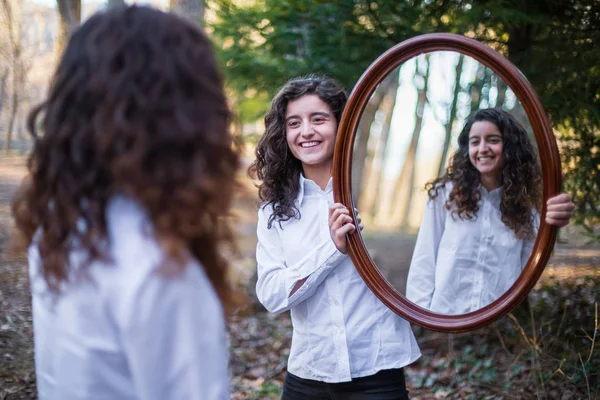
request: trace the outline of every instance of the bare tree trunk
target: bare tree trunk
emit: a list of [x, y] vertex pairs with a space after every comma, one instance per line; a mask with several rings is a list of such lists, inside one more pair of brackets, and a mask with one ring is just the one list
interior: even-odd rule
[[441, 158], [438, 167], [438, 176], [442, 175], [445, 169], [451, 138], [453, 123], [456, 116], [457, 110], [458, 96], [460, 92], [460, 80], [462, 73], [464, 59], [464, 55], [461, 54], [456, 65], [455, 74], [454, 91], [449, 114], [448, 120], [445, 125], [445, 135]]
[[[485, 108], [489, 108], [492, 107], [491, 98], [492, 100], [492, 87], [493, 81], [492, 83], [494, 72], [490, 68], [486, 67], [484, 70], [484, 77], [482, 82], [481, 95], [481, 99], [485, 99]], [[481, 107], [481, 102], [480, 105]]]
[[[406, 226], [410, 210], [410, 205], [412, 201], [417, 149], [422, 127], [424, 111], [427, 103], [427, 95], [430, 66], [429, 61], [429, 55], [425, 55], [426, 70], [423, 76], [419, 71], [419, 63], [417, 62], [415, 77], [421, 75], [424, 79], [424, 83], [423, 88], [418, 91], [418, 98], [415, 113], [415, 126], [409, 147], [407, 151], [403, 168], [394, 185], [394, 193], [392, 199], [392, 205], [398, 205], [396, 212], [392, 211], [392, 219], [395, 220], [400, 213], [399, 226]], [[406, 188], [407, 192], [405, 196], [406, 200], [404, 203], [404, 207], [400, 207], [401, 194], [404, 182], [408, 180]]]
[[11, 99], [11, 108], [7, 125], [4, 147], [5, 156], [9, 154], [16, 117], [18, 110], [20, 98], [20, 94], [23, 84], [23, 71], [22, 50], [20, 24], [20, 11], [18, 4], [14, 3], [10, 0], [2, 0], [3, 12], [5, 15], [8, 26], [8, 31], [10, 47], [10, 64], [12, 71], [12, 80], [11, 84], [12, 88]]
[[20, 98], [19, 96], [18, 83], [18, 71], [13, 71], [13, 89], [11, 105], [11, 109], [9, 119], [6, 130], [4, 152], [5, 156], [9, 154], [12, 140], [12, 136]]
[[471, 107], [470, 106], [471, 113], [479, 109], [480, 104], [482, 96], [482, 92], [485, 80], [485, 70], [486, 68], [484, 64], [480, 63], [477, 70], [476, 74], [475, 81], [470, 87]]
[[108, 7], [110, 8], [114, 7], [123, 6], [125, 5], [125, 1], [123, 0], [108, 0]]
[[381, 187], [383, 176], [383, 172], [388, 153], [388, 146], [391, 121], [396, 103], [398, 86], [399, 86], [398, 80], [394, 80], [382, 102], [381, 109], [385, 116], [382, 129], [380, 141], [380, 145], [375, 156], [379, 161], [380, 168], [376, 173], [372, 173], [371, 176], [375, 183], [375, 187], [373, 191], [373, 200], [370, 209], [370, 214], [375, 220], [379, 212], [380, 204]]
[[204, 24], [204, 13], [205, 9], [203, 0], [169, 0], [169, 8], [173, 13], [199, 25], [201, 28]]
[[521, 102], [517, 102], [515, 106], [511, 111], [511, 115], [526, 129], [531, 136], [530, 139], [533, 139], [532, 145], [537, 146], [535, 139], [532, 132], [530, 122], [524, 109]]
[[0, 116], [2, 110], [4, 106], [4, 102], [5, 100], [7, 83], [10, 69], [7, 66], [0, 78]]
[[363, 174], [366, 166], [369, 162], [367, 159], [367, 148], [370, 132], [372, 122], [385, 94], [391, 85], [393, 81], [399, 78], [394, 72], [383, 79], [367, 104], [358, 124], [358, 131], [355, 140], [353, 152], [353, 159], [351, 175], [352, 195], [356, 206], [358, 207], [361, 188], [363, 180]]
[[81, 0], [57, 0], [57, 7], [59, 14], [60, 27], [59, 28], [59, 34], [57, 50], [57, 59], [60, 59], [69, 38], [81, 21]]
[[506, 96], [506, 92], [508, 88], [507, 83], [499, 77], [497, 77], [497, 88], [498, 92], [496, 102], [496, 107], [502, 108], [504, 104]]

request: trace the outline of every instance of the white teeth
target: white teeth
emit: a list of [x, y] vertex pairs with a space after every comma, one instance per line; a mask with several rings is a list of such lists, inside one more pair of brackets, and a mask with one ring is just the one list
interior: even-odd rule
[[319, 142], [303, 142], [305, 143], [301, 143], [301, 147], [305, 148], [310, 147], [311, 147], [315, 146], [319, 144]]
[[486, 162], [484, 161], [488, 161], [492, 158], [490, 157], [481, 157], [477, 160], [481, 161]]

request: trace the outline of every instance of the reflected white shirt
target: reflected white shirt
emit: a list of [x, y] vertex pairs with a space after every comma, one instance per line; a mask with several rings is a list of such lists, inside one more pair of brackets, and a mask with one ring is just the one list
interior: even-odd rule
[[[154, 238], [147, 234], [149, 221], [137, 203], [119, 197], [108, 204], [106, 215], [112, 262], [94, 262], [87, 267], [88, 274], [73, 274], [74, 281], [65, 285], [59, 297], [50, 294], [42, 274], [38, 250], [35, 244], [30, 247], [29, 255], [32, 296], [37, 387], [40, 400], [163, 400], [167, 399], [224, 400], [229, 398], [229, 379], [227, 367], [227, 347], [223, 312], [219, 299], [198, 261], [190, 260], [183, 273], [169, 279], [155, 270], [162, 259], [162, 253]], [[72, 266], [83, 259], [82, 250], [71, 253]]]
[[[434, 200], [428, 200], [419, 232], [407, 280], [407, 298], [423, 308], [442, 314], [462, 314], [477, 310], [493, 302], [510, 288], [516, 280], [529, 259], [535, 240], [523, 240], [516, 238], [514, 232], [502, 222], [499, 207], [503, 190], [502, 186], [489, 192], [484, 187], [480, 188], [481, 197], [477, 217], [471, 220], [462, 220], [444, 207], [452, 187], [452, 183], [447, 183]], [[539, 224], [539, 216], [534, 211], [536, 232]]]
[[[256, 288], [258, 299], [270, 312], [279, 313], [290, 310], [293, 328], [293, 335], [288, 365], [289, 372], [302, 378], [328, 382], [343, 382], [359, 377], [372, 375], [383, 369], [400, 368], [415, 361], [421, 355], [418, 346], [408, 323], [381, 303], [365, 284], [355, 268], [349, 256], [339, 252], [330, 236], [328, 222], [329, 205], [333, 203], [332, 180], [322, 191], [313, 181], [300, 177], [300, 190], [296, 201], [301, 217], [279, 223], [275, 221], [269, 230], [267, 224], [273, 206], [261, 207], [259, 211], [257, 233], [258, 237], [257, 256], [258, 279]], [[296, 282], [308, 277], [304, 284], [290, 297], [291, 291]]]

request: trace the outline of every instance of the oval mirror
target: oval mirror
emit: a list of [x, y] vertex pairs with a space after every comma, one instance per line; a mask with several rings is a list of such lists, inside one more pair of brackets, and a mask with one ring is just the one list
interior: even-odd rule
[[334, 158], [334, 191], [336, 200], [359, 212], [365, 227], [361, 233], [349, 235], [349, 253], [367, 285], [392, 310], [415, 324], [441, 331], [464, 331], [478, 328], [505, 314], [527, 295], [543, 270], [553, 248], [556, 229], [544, 223], [545, 200], [559, 192], [561, 179], [557, 146], [548, 120], [536, 94], [521, 73], [497, 52], [474, 40], [451, 34], [431, 34], [417, 37], [391, 48], [370, 66], [355, 86], [340, 122]]

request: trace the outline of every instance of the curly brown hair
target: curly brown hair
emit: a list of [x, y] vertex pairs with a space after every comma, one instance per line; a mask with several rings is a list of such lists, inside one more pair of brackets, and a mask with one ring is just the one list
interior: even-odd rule
[[[30, 245], [35, 234], [43, 266], [43, 274], [51, 290], [58, 293], [61, 282], [67, 281], [70, 269], [69, 254], [76, 243], [89, 254], [88, 264], [94, 260], [110, 260], [105, 211], [109, 200], [118, 194], [134, 199], [149, 215], [154, 235], [166, 254], [161, 267], [175, 267], [179, 272], [190, 255], [200, 261], [226, 310], [233, 299], [233, 292], [227, 279], [228, 263], [219, 250], [222, 245], [235, 247], [227, 215], [236, 183], [235, 176], [239, 163], [239, 155], [230, 132], [230, 110], [224, 93], [223, 80], [207, 37], [193, 25], [175, 16], [148, 7], [125, 6], [94, 14], [71, 37], [51, 83], [47, 100], [30, 113], [28, 127], [36, 142], [28, 161], [29, 177], [13, 201], [13, 213], [26, 245]], [[83, 233], [78, 227], [83, 222], [87, 228]], [[37, 133], [40, 125], [43, 135]]]
[[276, 219], [280, 223], [296, 217], [300, 217], [299, 212], [295, 205], [295, 200], [299, 191], [299, 180], [302, 169], [302, 164], [291, 152], [287, 143], [285, 121], [288, 103], [305, 95], [315, 94], [331, 108], [338, 125], [347, 100], [347, 95], [343, 88], [334, 80], [326, 77], [314, 75], [292, 79], [283, 86], [273, 100], [269, 111], [264, 119], [266, 130], [259, 140], [255, 152], [256, 160], [249, 166], [248, 173], [252, 178], [260, 180], [259, 191], [259, 196], [264, 206], [273, 205], [273, 212], [268, 221], [269, 230]]
[[480, 184], [480, 173], [472, 164], [469, 157], [469, 133], [474, 122], [485, 121], [495, 124], [502, 133], [504, 166], [502, 172], [503, 195], [500, 204], [501, 218], [505, 225], [515, 232], [515, 236], [520, 239], [528, 239], [535, 236], [533, 209], [539, 211], [542, 198], [542, 186], [540, 165], [535, 151], [525, 129], [512, 115], [500, 109], [481, 109], [471, 115], [467, 120], [458, 138], [459, 147], [452, 159], [444, 175], [426, 184], [426, 189], [431, 200], [437, 197], [441, 188], [448, 182], [453, 182], [453, 187], [444, 206], [459, 218], [469, 220], [475, 218], [479, 208], [478, 203], [481, 197], [479, 190]]

